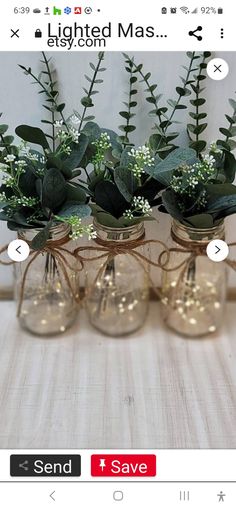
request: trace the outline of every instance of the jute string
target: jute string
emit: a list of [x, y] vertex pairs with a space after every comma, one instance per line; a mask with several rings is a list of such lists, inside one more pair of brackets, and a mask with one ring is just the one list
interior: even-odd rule
[[[91, 287], [88, 292], [89, 296], [93, 291], [95, 286], [102, 276], [104, 271], [109, 264], [116, 256], [126, 254], [130, 255], [139, 263], [146, 274], [150, 285], [158, 298], [163, 299], [166, 295], [156, 286], [151, 277], [147, 265], [158, 268], [166, 272], [174, 272], [180, 270], [175, 288], [176, 295], [180, 291], [181, 283], [189, 269], [196, 261], [197, 257], [202, 256], [207, 256], [206, 250], [209, 240], [192, 241], [180, 239], [171, 229], [171, 235], [172, 239], [178, 246], [170, 248], [160, 240], [145, 240], [144, 236], [137, 240], [117, 241], [96, 239], [94, 245], [78, 247], [74, 252], [75, 256], [79, 257], [81, 264], [100, 260], [103, 261]], [[138, 249], [153, 245], [159, 245], [163, 249], [155, 260], [152, 259], [139, 252]], [[172, 264], [170, 267], [171, 257], [173, 253], [186, 255], [186, 257], [176, 265]], [[236, 261], [228, 259], [222, 262], [236, 271]], [[95, 252], [95, 256], [89, 255], [83, 256], [82, 253], [86, 251]], [[229, 247], [236, 246], [236, 242], [228, 244]]]
[[[17, 315], [20, 316], [25, 293], [25, 287], [28, 273], [32, 265], [39, 255], [48, 254], [53, 256], [64, 277], [74, 299], [77, 303], [81, 303], [79, 296], [75, 293], [68, 273], [68, 269], [74, 272], [75, 268], [67, 261], [67, 256], [73, 257], [74, 261], [81, 263], [78, 271], [83, 270], [85, 263], [89, 263], [101, 260], [101, 265], [87, 295], [91, 293], [107, 267], [116, 256], [128, 254], [135, 259], [140, 265], [144, 271], [153, 290], [160, 300], [164, 297], [162, 292], [153, 281], [150, 274], [149, 266], [158, 268], [166, 272], [173, 272], [181, 269], [175, 289], [177, 294], [185, 274], [191, 265], [200, 256], [206, 256], [206, 250], [209, 240], [195, 241], [186, 241], [180, 238], [171, 229], [171, 236], [173, 240], [178, 246], [170, 248], [163, 242], [159, 240], [151, 239], [145, 240], [143, 236], [136, 240], [119, 241], [115, 240], [103, 240], [96, 237], [94, 245], [89, 245], [81, 246], [72, 251], [64, 247], [70, 240], [68, 235], [62, 239], [56, 240], [49, 240], [42, 250], [30, 250], [29, 260], [24, 270], [20, 288], [20, 292]], [[158, 246], [162, 249], [159, 255], [154, 260], [140, 252], [139, 249], [148, 246]], [[186, 257], [176, 265], [169, 266], [172, 253], [181, 254], [186, 254]], [[229, 267], [236, 271], [236, 261], [228, 258], [222, 261]], [[0, 264], [7, 266], [14, 264], [11, 260], [10, 262], [0, 260]], [[7, 245], [0, 249], [0, 255], [7, 252]], [[236, 241], [227, 245], [230, 247], [236, 246]], [[84, 252], [88, 252], [92, 255], [83, 255]], [[96, 253], [93, 257], [92, 253]]]
[[[164, 269], [166, 264], [169, 262], [169, 254], [167, 246], [161, 240], [145, 240], [143, 236], [137, 240], [118, 241], [116, 240], [103, 240], [100, 238], [96, 238], [94, 245], [81, 246], [75, 249], [74, 253], [76, 257], [78, 257], [82, 265], [100, 260], [103, 261], [95, 277], [94, 281], [87, 292], [87, 298], [91, 295], [97, 283], [103, 275], [103, 273], [116, 256], [123, 255], [130, 255], [133, 259], [137, 261], [144, 271], [147, 277], [149, 284], [153, 289], [154, 293], [160, 298], [162, 298], [162, 294], [152, 280], [148, 266], [158, 267], [156, 268]], [[155, 261], [143, 254], [138, 249], [152, 245], [159, 245], [162, 249], [163, 258], [164, 260], [164, 252], [166, 259], [162, 264], [159, 259], [159, 258]], [[83, 252], [96, 253], [96, 255], [82, 255]]]
[[[67, 256], [72, 257], [77, 264], [78, 258], [74, 256], [74, 251], [70, 251], [70, 250], [64, 247], [70, 240], [68, 235], [63, 238], [56, 240], [48, 240], [43, 249], [39, 250], [30, 250], [29, 258], [24, 270], [20, 286], [19, 301], [18, 300], [17, 317], [20, 316], [24, 299], [25, 293], [25, 289], [28, 273], [32, 265], [37, 259], [41, 255], [47, 254], [53, 257], [57, 265], [58, 269], [60, 269], [63, 275], [69, 289], [75, 301], [78, 303], [80, 302], [80, 298], [75, 292], [73, 288], [68, 270], [75, 271], [75, 267], [71, 265], [68, 261]], [[8, 262], [0, 260], [0, 264], [7, 265], [11, 265], [16, 264], [12, 261]], [[6, 245], [0, 251], [0, 255], [7, 251], [8, 246]], [[81, 264], [81, 270], [82, 268], [82, 262]], [[28, 243], [30, 247], [30, 243], [28, 242]]]

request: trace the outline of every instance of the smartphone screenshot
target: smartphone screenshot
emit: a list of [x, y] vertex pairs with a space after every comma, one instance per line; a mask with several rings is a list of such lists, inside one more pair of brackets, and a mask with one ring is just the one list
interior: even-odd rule
[[9, 0], [0, 6], [0, 419], [0, 509], [24, 511], [96, 509], [103, 511], [149, 510], [236, 510], [236, 497], [236, 139], [236, 51], [234, 23], [236, 8], [232, 2], [189, 0], [183, 6], [179, 0], [139, 4], [122, 0], [116, 3], [99, 0], [64, 1]]

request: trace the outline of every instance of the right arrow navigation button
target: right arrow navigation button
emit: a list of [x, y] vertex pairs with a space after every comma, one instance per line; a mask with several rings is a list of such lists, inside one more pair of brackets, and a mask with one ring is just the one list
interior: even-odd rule
[[222, 240], [212, 240], [207, 246], [207, 250], [206, 248], [208, 258], [213, 261], [216, 262], [220, 262], [225, 260], [228, 256], [229, 252], [229, 248], [226, 242]]

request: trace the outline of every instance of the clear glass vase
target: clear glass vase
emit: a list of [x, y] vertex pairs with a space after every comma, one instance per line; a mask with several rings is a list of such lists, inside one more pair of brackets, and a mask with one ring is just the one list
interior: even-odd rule
[[[197, 229], [185, 226], [174, 220], [172, 226], [172, 231], [171, 242], [167, 244], [170, 248], [186, 250], [191, 246], [199, 254], [203, 248], [203, 255], [197, 255], [189, 264], [183, 265], [174, 271], [162, 271], [162, 291], [163, 295], [162, 304], [162, 311], [165, 323], [173, 330], [182, 335], [190, 337], [198, 337], [213, 333], [221, 326], [223, 318], [226, 297], [227, 281], [227, 272], [225, 262], [212, 262], [204, 253], [207, 245], [211, 240], [218, 239], [224, 239], [225, 235], [224, 225], [223, 223], [216, 227], [209, 229]], [[167, 268], [169, 269], [179, 266], [189, 257], [190, 253], [171, 251], [170, 258]]]
[[[91, 261], [87, 263], [86, 281], [86, 302], [88, 314], [91, 324], [100, 331], [106, 335], [117, 336], [127, 335], [142, 327], [147, 316], [149, 300], [149, 281], [147, 273], [148, 269], [148, 264], [139, 261], [130, 253], [126, 252], [111, 257], [105, 256], [100, 259]], [[120, 246], [125, 243], [137, 240], [142, 239], [144, 235], [144, 226], [142, 223], [126, 228], [110, 228], [99, 224], [95, 222], [94, 226], [97, 233], [97, 239], [107, 244], [109, 249], [109, 243], [116, 244]], [[102, 255], [99, 250], [90, 252], [87, 257], [95, 258]], [[134, 250], [144, 255], [145, 247], [139, 247]], [[93, 246], [99, 246], [95, 241]]]
[[[73, 242], [69, 239], [70, 227], [63, 223], [50, 229], [49, 240], [50, 246], [62, 255], [63, 259], [57, 257], [53, 251], [41, 251], [33, 261], [33, 257], [36, 253], [31, 254], [27, 260], [21, 263], [15, 264], [15, 297], [17, 304], [19, 321], [22, 327], [34, 334], [42, 336], [49, 336], [65, 332], [74, 322], [78, 313], [79, 289], [79, 264], [75, 258], [70, 254]], [[19, 237], [30, 244], [31, 240], [41, 231], [37, 230], [25, 230], [18, 233]]]

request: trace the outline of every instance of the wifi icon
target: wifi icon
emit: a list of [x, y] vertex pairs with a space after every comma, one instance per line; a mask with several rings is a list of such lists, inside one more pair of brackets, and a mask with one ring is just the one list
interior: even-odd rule
[[188, 7], [184, 6], [182, 7], [180, 7], [180, 9], [183, 13], [188, 14], [189, 14], [189, 12]]

